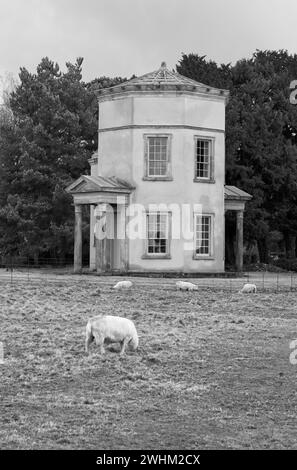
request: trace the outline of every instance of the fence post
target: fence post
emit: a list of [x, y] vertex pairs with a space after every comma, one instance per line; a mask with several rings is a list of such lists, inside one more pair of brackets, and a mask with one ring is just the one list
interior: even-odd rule
[[265, 287], [265, 280], [264, 282], [265, 271], [263, 271], [262, 274], [262, 287], [264, 293]]
[[278, 292], [279, 282], [279, 274], [277, 271], [277, 281], [276, 288], [276, 292]]
[[291, 270], [291, 281], [290, 290], [292, 293], [293, 287], [293, 273]]

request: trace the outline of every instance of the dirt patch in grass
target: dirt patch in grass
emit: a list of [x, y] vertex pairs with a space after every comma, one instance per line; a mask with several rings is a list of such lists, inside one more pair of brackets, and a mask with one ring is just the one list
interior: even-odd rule
[[[4, 344], [5, 361], [0, 367], [1, 382], [0, 389], [0, 448], [5, 449], [145, 449], [238, 448], [242, 449], [275, 448], [297, 448], [296, 425], [297, 367], [289, 363], [289, 342], [297, 337], [297, 293], [261, 293], [249, 296], [205, 288], [197, 292], [176, 292], [174, 280], [135, 279], [133, 289], [129, 291], [115, 291], [111, 289], [116, 279], [105, 277], [95, 283], [75, 279], [71, 282], [0, 283], [1, 326], [0, 339]], [[87, 318], [97, 314], [113, 314], [125, 316], [134, 320], [140, 337], [140, 347], [136, 353], [129, 352], [122, 358], [111, 348], [103, 359], [94, 345], [90, 357], [84, 356], [84, 332]]]

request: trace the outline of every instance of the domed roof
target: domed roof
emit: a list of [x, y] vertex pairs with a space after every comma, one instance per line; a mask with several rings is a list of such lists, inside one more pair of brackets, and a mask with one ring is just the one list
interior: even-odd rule
[[206, 85], [184, 76], [172, 70], [168, 69], [165, 62], [162, 62], [161, 67], [154, 71], [112, 87], [98, 90], [98, 95], [103, 97], [107, 95], [121, 94], [129, 92], [149, 91], [152, 92], [184, 92], [215, 95], [227, 97], [229, 93], [227, 90], [219, 89]]

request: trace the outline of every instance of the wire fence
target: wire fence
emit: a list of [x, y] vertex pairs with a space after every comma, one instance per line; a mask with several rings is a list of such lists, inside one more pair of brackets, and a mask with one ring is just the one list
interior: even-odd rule
[[[0, 256], [0, 269], [3, 268], [10, 270], [16, 268], [26, 268], [28, 267], [33, 269], [37, 269], [43, 267], [58, 267], [69, 266], [73, 265], [73, 257], [65, 257], [64, 259], [55, 257], [40, 257], [36, 258], [25, 256]], [[88, 263], [88, 259], [82, 260], [86, 263]]]
[[[134, 286], [149, 287], [155, 286], [161, 288], [174, 288], [177, 280], [181, 279], [197, 284], [199, 289], [225, 290], [231, 293], [239, 291], [245, 283], [255, 284], [257, 288], [257, 292], [292, 292], [297, 291], [297, 272], [293, 272], [247, 271], [238, 276], [238, 273], [228, 273], [213, 277], [207, 275], [200, 277], [185, 278], [176, 274], [176, 276], [166, 277], [160, 273], [160, 276], [138, 273], [137, 278], [131, 274], [125, 275], [125, 279], [131, 279]], [[53, 258], [39, 259], [37, 263], [30, 259], [21, 259], [11, 259], [0, 264], [0, 282], [18, 283], [21, 282], [67, 282], [78, 283], [83, 282], [95, 283], [108, 286], [113, 285], [118, 280], [122, 280], [123, 276], [114, 274], [110, 276], [105, 275], [101, 276], [93, 272], [89, 272], [88, 267], [84, 267], [84, 274], [74, 275], [72, 261], [66, 262]]]
[[297, 292], [297, 272], [270, 272], [266, 271], [260, 272], [254, 272], [243, 272], [241, 277], [215, 278], [210, 278], [196, 279], [199, 289], [203, 287], [228, 291], [232, 293], [240, 291], [244, 285], [248, 283], [256, 285], [257, 292]]

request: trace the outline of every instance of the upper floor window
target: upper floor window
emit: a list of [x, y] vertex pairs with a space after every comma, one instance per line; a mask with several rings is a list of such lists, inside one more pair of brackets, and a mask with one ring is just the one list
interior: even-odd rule
[[144, 179], [155, 180], [171, 180], [171, 147], [170, 149], [171, 140], [170, 135], [145, 135], [145, 164], [146, 168], [145, 175]]
[[214, 181], [214, 139], [201, 138], [197, 137], [195, 139], [195, 179], [197, 180]]

